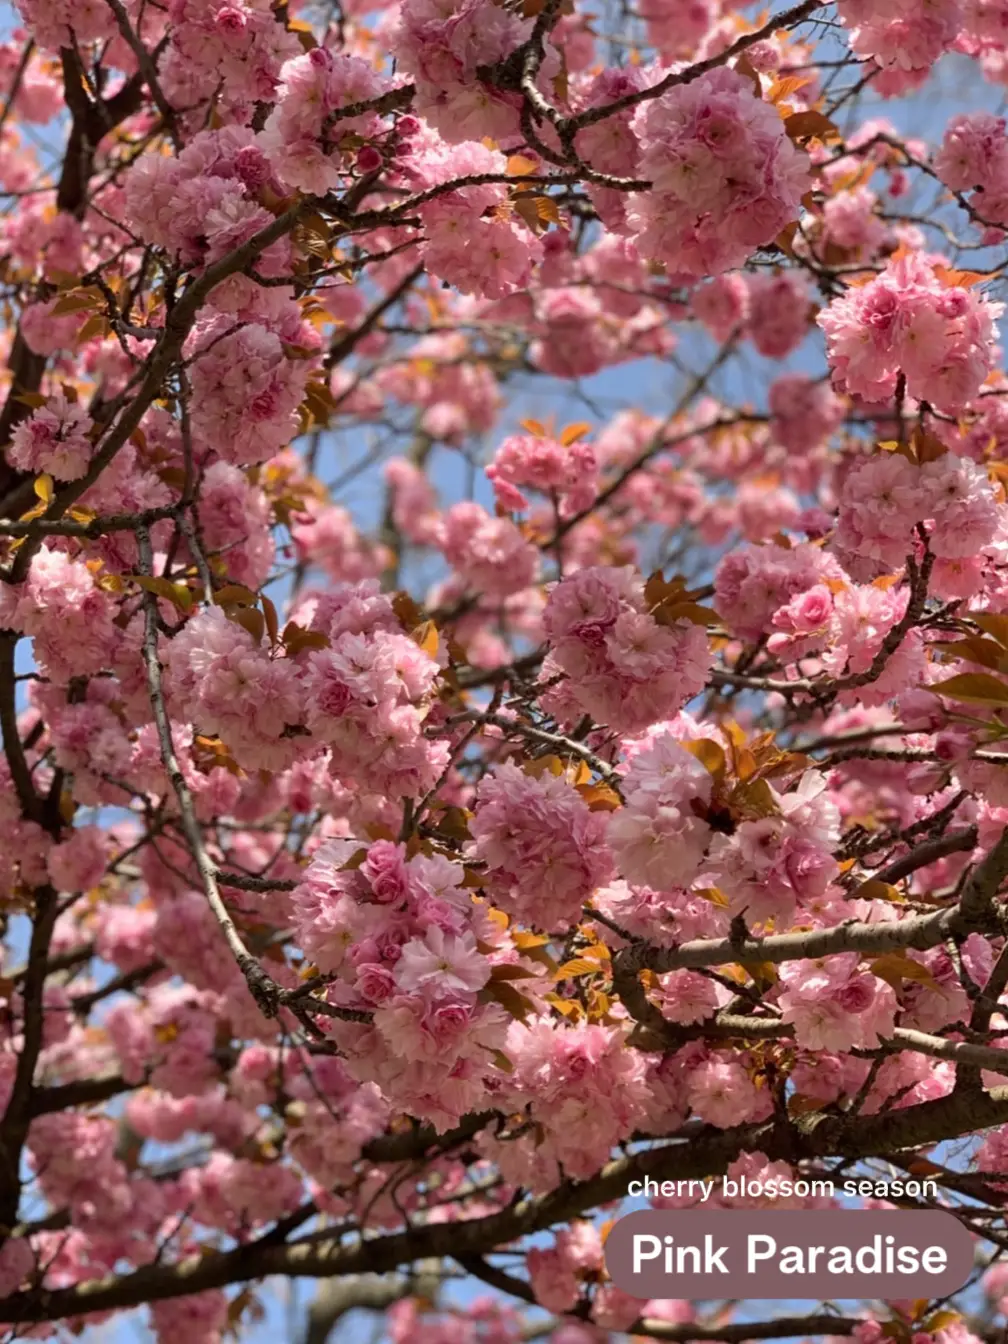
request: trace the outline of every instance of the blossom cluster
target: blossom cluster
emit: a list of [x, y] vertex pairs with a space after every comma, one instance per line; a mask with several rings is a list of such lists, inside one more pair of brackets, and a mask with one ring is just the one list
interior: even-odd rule
[[922, 255], [911, 253], [890, 262], [881, 276], [837, 299], [819, 313], [817, 320], [824, 333], [835, 386], [874, 404], [891, 399], [901, 383], [908, 397], [927, 401], [949, 414], [961, 411], [978, 392], [994, 365], [994, 321], [1004, 308], [972, 290], [943, 282], [939, 269]]
[[543, 668], [544, 681], [563, 673], [560, 685], [544, 694], [542, 702], [564, 720], [571, 721], [585, 713], [621, 732], [634, 732], [673, 715], [704, 686], [711, 659], [705, 630], [686, 614], [661, 624], [647, 608], [643, 583], [631, 568], [591, 566], [560, 582], [552, 591], [543, 614], [543, 624], [552, 648]]

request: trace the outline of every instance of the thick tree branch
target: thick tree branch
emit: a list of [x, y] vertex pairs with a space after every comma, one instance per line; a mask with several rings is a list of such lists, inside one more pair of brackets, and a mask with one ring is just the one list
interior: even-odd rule
[[23, 1020], [22, 1037], [12, 1091], [0, 1125], [0, 1239], [5, 1238], [16, 1222], [21, 1189], [21, 1166], [22, 1154], [33, 1110], [33, 1079], [43, 1039], [44, 1017], [44, 997], [49, 947], [59, 908], [57, 892], [50, 886], [44, 886], [35, 891], [32, 930], [26, 971], [21, 986]]
[[793, 1119], [774, 1119], [662, 1145], [610, 1162], [599, 1174], [583, 1181], [565, 1181], [548, 1194], [527, 1198], [498, 1213], [461, 1222], [438, 1223], [344, 1243], [340, 1235], [316, 1237], [286, 1245], [271, 1245], [265, 1239], [213, 1256], [191, 1255], [173, 1264], [146, 1266], [124, 1275], [113, 1274], [66, 1288], [15, 1293], [0, 1302], [0, 1322], [19, 1323], [54, 1320], [88, 1313], [124, 1308], [274, 1275], [324, 1278], [365, 1273], [385, 1273], [423, 1259], [483, 1255], [517, 1239], [551, 1227], [625, 1195], [629, 1181], [650, 1178], [701, 1179], [722, 1174], [741, 1151], [754, 1151], [791, 1164], [840, 1155], [850, 1160], [892, 1154], [956, 1138], [1008, 1122], [1008, 1086], [986, 1091], [955, 1093], [936, 1100], [872, 1116], [816, 1114]]

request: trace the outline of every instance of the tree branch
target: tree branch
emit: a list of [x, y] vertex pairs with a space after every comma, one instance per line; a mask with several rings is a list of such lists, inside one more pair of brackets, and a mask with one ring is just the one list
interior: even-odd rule
[[364, 1273], [385, 1273], [423, 1259], [480, 1255], [625, 1196], [630, 1180], [707, 1178], [722, 1174], [741, 1151], [754, 1151], [791, 1164], [840, 1155], [848, 1159], [884, 1156], [978, 1132], [1008, 1122], [1008, 1087], [954, 1094], [873, 1116], [816, 1114], [794, 1118], [782, 1117], [658, 1146], [611, 1162], [588, 1180], [565, 1181], [548, 1194], [526, 1198], [500, 1212], [459, 1222], [436, 1223], [344, 1243], [340, 1234], [273, 1246], [263, 1238], [214, 1256], [191, 1255], [173, 1264], [148, 1265], [124, 1275], [112, 1274], [65, 1288], [17, 1292], [0, 1301], [0, 1321], [7, 1323], [50, 1321], [94, 1312], [120, 1309], [270, 1276], [325, 1278]]

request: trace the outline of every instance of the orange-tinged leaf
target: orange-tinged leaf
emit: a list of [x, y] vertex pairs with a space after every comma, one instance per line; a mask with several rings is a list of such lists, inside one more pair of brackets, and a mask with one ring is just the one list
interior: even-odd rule
[[502, 931], [506, 931], [509, 926], [509, 918], [505, 912], [494, 907], [488, 907], [486, 910], [487, 917]]
[[[545, 8], [546, 0], [521, 0], [521, 13], [523, 18], [531, 18], [537, 16]], [[560, 15], [570, 15], [573, 11], [573, 0], [561, 0], [558, 10]]]
[[535, 934], [525, 930], [515, 930], [512, 935], [512, 940], [516, 948], [522, 951], [545, 945], [549, 942], [548, 936], [543, 934]]
[[90, 288], [69, 293], [58, 299], [51, 311], [51, 316], [59, 316], [71, 314], [100, 307], [103, 302], [103, 294], [96, 288]]
[[748, 973], [744, 967], [736, 963], [731, 963], [720, 968], [720, 973], [726, 978], [737, 984], [742, 985], [748, 984], [750, 978]]
[[213, 593], [213, 601], [218, 605], [229, 605], [254, 606], [258, 601], [258, 595], [243, 585], [239, 584], [227, 584]]
[[498, 980], [491, 980], [480, 991], [478, 997], [482, 1002], [497, 1001], [512, 1017], [524, 1022], [536, 1009], [535, 1003], [517, 990], [509, 982]]
[[655, 620], [659, 625], [670, 626], [682, 619], [706, 628], [720, 624], [720, 618], [714, 610], [689, 601], [678, 602], [672, 601], [661, 605], [652, 613]]
[[782, 229], [775, 239], [776, 245], [787, 257], [795, 258], [794, 241], [798, 231], [799, 221], [794, 219]]
[[287, 342], [281, 342], [284, 354], [290, 359], [295, 360], [312, 359], [317, 352], [309, 347], [301, 345], [297, 345]]
[[761, 961], [752, 963], [744, 963], [758, 986], [765, 989], [778, 982], [779, 974], [775, 964], [768, 962]]
[[549, 754], [524, 762], [521, 767], [524, 773], [536, 779], [540, 778], [544, 773], [549, 773], [557, 777], [562, 777], [565, 772], [564, 762], [556, 755]]
[[278, 614], [275, 606], [271, 599], [262, 594], [261, 600], [267, 631], [271, 645], [276, 645], [279, 641], [279, 633]]
[[162, 577], [131, 574], [123, 576], [130, 579], [146, 591], [171, 602], [183, 612], [188, 612], [194, 604], [193, 594], [188, 587], [183, 584], [170, 581]]
[[609, 1016], [611, 1006], [611, 999], [607, 994], [593, 987], [588, 990], [588, 1022], [604, 1022], [611, 1025], [615, 1024]]
[[[611, 954], [607, 944], [595, 940], [591, 945], [581, 951], [579, 955], [585, 959], [599, 963], [611, 961]], [[593, 937], [592, 931], [586, 925], [579, 926], [586, 937]]]
[[308, 427], [314, 425], [327, 428], [331, 416], [336, 407], [336, 403], [329, 389], [319, 382], [309, 382], [306, 386], [301, 408]]
[[758, 73], [745, 53], [736, 61], [734, 68], [736, 72], [749, 80], [752, 85], [754, 96], [758, 99], [763, 99], [762, 84]]
[[918, 465], [916, 457], [911, 446], [908, 442], [902, 442], [898, 440], [889, 440], [876, 443], [876, 448], [880, 451], [896, 453], [902, 456], [913, 465]]
[[910, 1334], [908, 1327], [900, 1321], [892, 1320], [882, 1324], [882, 1333], [884, 1338], [896, 1341], [902, 1341], [909, 1340]]
[[811, 758], [799, 753], [784, 752], [777, 758], [759, 767], [759, 773], [761, 778], [769, 780], [792, 775], [814, 767], [816, 763]]
[[785, 98], [805, 87], [812, 81], [812, 75], [802, 75], [798, 76], [785, 76], [776, 78], [766, 93], [767, 101], [776, 104]]
[[547, 195], [540, 195], [535, 198], [538, 221], [544, 227], [551, 224], [559, 225], [561, 221], [559, 206], [553, 198]]
[[739, 783], [732, 792], [729, 805], [749, 817], [763, 818], [778, 815], [779, 810], [770, 786], [765, 779], [747, 779]]
[[674, 576], [670, 579], [666, 580], [661, 570], [656, 570], [646, 580], [644, 593], [647, 607], [652, 610], [666, 603], [685, 599], [687, 594], [686, 581], [679, 576]]
[[521, 979], [536, 978], [536, 972], [526, 967], [516, 964], [500, 964], [493, 967], [490, 978], [494, 981], [511, 981]]
[[925, 1158], [918, 1158], [908, 1164], [907, 1169], [908, 1173], [915, 1176], [937, 1175], [944, 1174], [944, 1168]]
[[591, 431], [592, 425], [588, 422], [576, 422], [565, 427], [559, 435], [559, 441], [564, 447], [569, 446]]
[[257, 644], [261, 643], [265, 630], [265, 619], [263, 613], [256, 608], [248, 607], [242, 607], [229, 614], [229, 619], [243, 627], [252, 637]]
[[746, 748], [736, 753], [734, 764], [736, 774], [740, 782], [746, 781], [756, 774], [759, 765], [753, 753]]
[[748, 740], [745, 730], [735, 720], [727, 720], [722, 726], [723, 731], [727, 737], [733, 750], [741, 750], [747, 746]]
[[991, 640], [979, 637], [971, 636], [957, 641], [936, 641], [929, 647], [949, 654], [954, 658], [977, 663], [994, 671], [1008, 672], [1008, 650]]
[[880, 576], [872, 581], [872, 586], [881, 590], [888, 590], [897, 585], [903, 579], [903, 574], [900, 572], [892, 574], [884, 575]]
[[582, 956], [570, 959], [557, 968], [553, 977], [556, 981], [571, 979], [598, 972], [601, 968], [597, 961]]
[[798, 1094], [788, 1097], [787, 1108], [789, 1115], [796, 1117], [815, 1113], [824, 1109], [829, 1103], [819, 1098]]
[[304, 629], [295, 622], [289, 622], [283, 631], [282, 642], [288, 655], [292, 657], [306, 649], [317, 650], [330, 647], [330, 640], [323, 632]]
[[396, 835], [388, 825], [379, 822], [377, 823], [370, 823], [364, 827], [365, 833], [371, 841], [384, 840], [395, 841]]
[[729, 741], [733, 772], [739, 781], [747, 780], [757, 772], [758, 764], [756, 757], [747, 744], [747, 738], [743, 729], [733, 721], [727, 721], [722, 728]]
[[958, 675], [925, 688], [936, 694], [965, 703], [998, 706], [1008, 705], [1008, 684], [1000, 679], [985, 673], [967, 673]]
[[421, 609], [409, 593], [405, 591], [399, 591], [392, 597], [391, 602], [395, 615], [405, 630], [412, 630], [423, 622]]
[[1004, 649], [1008, 650], [1008, 614], [993, 612], [967, 612], [968, 619], [977, 625], [1001, 645]]
[[507, 1073], [514, 1073], [514, 1065], [507, 1055], [495, 1048], [491, 1053], [496, 1067]]
[[172, 488], [181, 490], [185, 487], [186, 477], [185, 471], [181, 468], [168, 467], [160, 469], [157, 473], [158, 477], [167, 485]]
[[415, 643], [431, 658], [435, 658], [438, 652], [440, 640], [437, 628], [433, 621], [427, 620], [411, 632], [411, 636]]
[[910, 441], [918, 462], [922, 465], [935, 461], [946, 455], [948, 451], [947, 447], [936, 435], [923, 432], [918, 429], [914, 431]]
[[549, 429], [536, 419], [528, 418], [521, 420], [519, 425], [529, 433], [539, 437], [549, 437], [550, 433]]
[[110, 328], [107, 320], [102, 314], [95, 314], [88, 318], [77, 333], [75, 340], [77, 345], [81, 345], [96, 337], [104, 338], [110, 334]]
[[472, 814], [464, 808], [453, 806], [445, 806], [438, 820], [437, 829], [439, 835], [464, 844], [471, 839], [469, 824]]
[[880, 900], [899, 903], [905, 899], [902, 894], [895, 886], [877, 879], [869, 879], [860, 885], [850, 893], [850, 899], [869, 900]]
[[14, 400], [33, 409], [38, 409], [47, 405], [47, 398], [38, 392], [28, 391], [24, 391], [14, 395]]
[[724, 776], [727, 765], [725, 754], [722, 748], [714, 741], [710, 739], [700, 739], [693, 741], [684, 741], [680, 744], [701, 763], [716, 780]]
[[729, 904], [728, 898], [717, 888], [707, 888], [697, 890], [695, 894], [712, 904], [720, 908], [728, 908]]
[[800, 142], [814, 137], [824, 141], [841, 139], [840, 132], [834, 123], [822, 113], [814, 110], [791, 113], [784, 121], [785, 131], [792, 140]]
[[959, 287], [968, 288], [991, 278], [990, 274], [976, 271], [955, 269], [940, 265], [934, 267], [934, 273], [943, 285], [947, 287]]
[[898, 991], [905, 980], [923, 984], [938, 991], [939, 986], [931, 972], [924, 966], [903, 954], [891, 953], [870, 960], [868, 964], [872, 973], [889, 984]]
[[288, 30], [294, 33], [303, 49], [306, 53], [316, 48], [318, 43], [310, 25], [306, 21], [298, 19], [289, 19], [287, 25]]
[[545, 947], [540, 946], [526, 949], [522, 955], [534, 962], [545, 967], [551, 976], [556, 969], [557, 963]]
[[528, 176], [536, 173], [539, 165], [533, 160], [520, 154], [513, 154], [507, 160], [507, 173], [511, 176]]
[[833, 195], [867, 184], [875, 173], [877, 165], [869, 160], [857, 168], [831, 180], [830, 185]]
[[[539, 210], [539, 196], [524, 192], [515, 196], [512, 201], [513, 209], [533, 232], [538, 233], [542, 231], [544, 226]], [[507, 207], [502, 205], [494, 208], [501, 212], [499, 216], [491, 215], [491, 217], [504, 218], [504, 212]]]
[[962, 1324], [962, 1316], [954, 1310], [944, 1309], [935, 1312], [925, 1318], [921, 1323], [922, 1330], [933, 1335], [949, 1327]]
[[34, 493], [43, 504], [47, 506], [52, 502], [54, 491], [54, 484], [52, 476], [47, 473], [44, 473], [35, 478], [33, 485]]
[[603, 783], [590, 783], [577, 786], [577, 790], [592, 812], [600, 811], [611, 812], [618, 810], [622, 805], [619, 795], [609, 786]]
[[80, 288], [81, 277], [55, 267], [47, 268], [47, 275], [50, 280], [55, 283], [60, 293], [72, 289]]

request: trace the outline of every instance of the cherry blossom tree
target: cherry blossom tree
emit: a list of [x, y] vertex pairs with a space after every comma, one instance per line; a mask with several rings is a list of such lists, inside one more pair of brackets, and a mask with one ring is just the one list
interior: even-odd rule
[[[0, 995], [0, 1339], [63, 1339], [139, 1311], [160, 1344], [249, 1338], [278, 1283], [315, 1280], [302, 1338], [322, 1344], [349, 1311], [370, 1310], [390, 1344], [604, 1344], [613, 1335], [732, 1344], [791, 1336], [961, 1344], [1000, 1338], [1008, 1305], [1008, 462], [1008, 399], [997, 326], [1008, 250], [1008, 128], [995, 107], [1008, 78], [1008, 10], [1002, 0], [810, 0], [760, 15], [729, 0], [326, 0], [20, 0], [0, 57], [0, 344], [0, 841], [4, 956]], [[872, 1181], [906, 1182], [898, 1206], [950, 1208], [976, 1238], [976, 1277], [960, 1300], [788, 1308], [633, 1299], [606, 1278], [603, 1237], [635, 1181], [674, 1183], [657, 1208], [697, 1204], [691, 1183], [718, 1179]], [[922, 138], [937, 74], [951, 64], [991, 97]], [[823, 1207], [840, 1198], [815, 1192], [775, 1207]], [[750, 1205], [717, 1187], [707, 1206]]]

